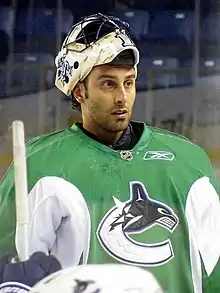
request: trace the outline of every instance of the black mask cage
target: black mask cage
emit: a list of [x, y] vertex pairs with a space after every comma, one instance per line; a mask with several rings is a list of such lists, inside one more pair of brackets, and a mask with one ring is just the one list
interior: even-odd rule
[[[114, 16], [106, 16], [100, 13], [92, 15], [83, 18], [82, 20], [72, 27], [66, 39], [66, 41], [62, 47], [66, 47], [70, 45], [70, 44], [77, 43], [85, 44], [87, 48], [91, 43], [92, 43], [97, 41], [104, 36], [116, 30], [123, 31], [130, 37], [129, 30], [129, 24], [126, 22], [122, 21], [118, 18]], [[75, 28], [75, 27], [81, 25], [81, 29], [77, 37], [74, 42], [68, 43], [67, 44], [68, 37], [72, 32]], [[85, 26], [83, 25], [87, 22], [90, 22]]]

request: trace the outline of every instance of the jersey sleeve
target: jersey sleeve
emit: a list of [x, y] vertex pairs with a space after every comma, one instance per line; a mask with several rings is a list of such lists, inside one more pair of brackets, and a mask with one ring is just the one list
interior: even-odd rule
[[53, 254], [60, 262], [63, 268], [79, 264], [82, 254], [83, 258], [82, 262], [86, 263], [89, 251], [90, 233], [90, 215], [85, 201], [79, 190], [71, 183], [61, 178], [54, 176], [42, 177], [39, 181], [38, 181], [30, 192], [28, 197], [29, 201], [29, 211], [30, 219], [29, 230], [30, 236], [29, 238], [30, 254], [36, 251], [41, 251], [47, 254]]
[[[13, 162], [9, 167], [4, 177], [0, 182], [0, 236], [0, 257], [9, 254], [16, 254], [15, 239], [16, 218], [15, 197], [14, 172]], [[42, 165], [42, 151], [44, 154], [44, 149], [48, 149], [42, 145], [41, 141], [44, 137], [42, 139], [38, 138], [34, 138], [26, 143], [27, 166], [28, 186], [28, 190], [30, 191], [38, 180], [44, 175], [43, 172], [48, 173], [47, 169]]]
[[[15, 196], [14, 173], [14, 167], [12, 162], [0, 183], [0, 220], [1, 218], [0, 225], [0, 257], [6, 254], [16, 254], [15, 241], [15, 235], [16, 219]], [[27, 165], [28, 165], [33, 152], [32, 149], [35, 141], [37, 141], [37, 138], [26, 143]], [[32, 175], [34, 183], [28, 182], [28, 186], [29, 190], [32, 188], [31, 184], [34, 184], [37, 181], [34, 175], [33, 177]], [[31, 164], [31, 168], [32, 172], [30, 173], [35, 173], [33, 164]], [[28, 170], [28, 177], [30, 175]]]
[[[216, 205], [217, 207], [215, 209], [216, 213], [214, 219], [215, 220], [214, 227], [215, 227], [212, 239], [210, 239], [211, 247], [208, 249], [212, 249], [212, 246], [217, 246], [219, 251], [218, 260], [210, 275], [208, 275], [205, 269], [203, 263], [203, 293], [213, 293], [220, 292], [220, 206], [219, 200], [220, 192], [220, 186], [219, 182], [216, 177], [215, 171], [214, 170], [209, 161], [210, 177], [210, 181], [214, 187], [218, 195], [218, 201], [216, 195]], [[208, 224], [208, 219], [207, 224], [211, 229], [212, 225]], [[208, 237], [208, 234], [203, 236]], [[212, 213], [212, 210], [210, 210], [210, 213]]]
[[[29, 239], [30, 253], [40, 250], [55, 255], [60, 261], [63, 267], [76, 264], [80, 262], [86, 263], [88, 258], [90, 238], [90, 215], [85, 201], [83, 196], [75, 186], [69, 182], [57, 176], [44, 176], [40, 178], [28, 158], [29, 174], [31, 169], [33, 173], [38, 175], [33, 175], [29, 184], [29, 216], [30, 220], [29, 227]], [[3, 256], [9, 253], [16, 254], [15, 236], [16, 226], [15, 194], [13, 164], [7, 172], [0, 186], [0, 215], [1, 219], [0, 224], [0, 255]]]
[[189, 191], [186, 203], [186, 215], [188, 223], [189, 233], [189, 239], [191, 255], [191, 263], [193, 279], [195, 285], [199, 292], [208, 293], [212, 293], [220, 291], [220, 264], [219, 260], [220, 256], [220, 213], [219, 190], [219, 185], [217, 181], [214, 169], [212, 167], [207, 155], [205, 155], [201, 163], [200, 168], [201, 173], [199, 179], [194, 182]]

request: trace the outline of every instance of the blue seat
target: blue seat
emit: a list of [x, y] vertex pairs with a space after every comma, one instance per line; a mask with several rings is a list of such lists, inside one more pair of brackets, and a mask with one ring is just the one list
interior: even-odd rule
[[215, 13], [217, 14], [211, 14], [206, 17], [202, 22], [201, 24], [200, 37], [202, 41], [209, 42], [219, 42], [220, 40], [220, 13]]
[[5, 31], [10, 37], [13, 33], [15, 17], [15, 14], [13, 8], [9, 6], [5, 6], [1, 5], [0, 8], [0, 30]]
[[219, 75], [220, 73], [220, 58], [210, 58], [206, 57], [208, 58], [202, 59], [200, 61], [200, 76], [215, 75]]
[[192, 37], [193, 31], [194, 19], [194, 15], [193, 11], [163, 11], [161, 12], [156, 12], [153, 16], [148, 37], [149, 39], [162, 40], [172, 40], [176, 41], [181, 40], [190, 41]]
[[[199, 65], [198, 72], [199, 76], [211, 76], [218, 75], [219, 77], [220, 71], [220, 58], [212, 57], [214, 56], [208, 57], [201, 57], [199, 61]], [[185, 73], [188, 73], [188, 83], [193, 81], [193, 68], [194, 64], [193, 63], [193, 59], [188, 59], [183, 62], [183, 66], [181, 66], [189, 71]]]
[[70, 10], [64, 8], [61, 14], [61, 22], [60, 31], [59, 28], [58, 21], [59, 21], [56, 9], [51, 9], [35, 8], [32, 13], [26, 9], [21, 10], [18, 15], [16, 29], [16, 37], [24, 37], [28, 36], [37, 37], [41, 37], [56, 36], [60, 32], [62, 36], [62, 34], [66, 35], [69, 31], [74, 22], [73, 15]]
[[150, 17], [148, 12], [143, 10], [118, 10], [113, 13], [121, 19], [129, 23], [130, 27], [129, 28], [130, 32], [134, 39], [139, 40], [140, 40], [146, 36], [148, 34], [149, 30], [149, 25]]
[[53, 87], [54, 83], [54, 56], [47, 54], [39, 54], [16, 53], [11, 55], [10, 55], [9, 59], [15, 67], [12, 66], [10, 70], [11, 80], [10, 85], [13, 87], [22, 87], [30, 91], [38, 90], [40, 88], [49, 88]]
[[5, 98], [6, 94], [6, 74], [5, 69], [0, 67], [0, 99], [1, 99]]
[[10, 38], [7, 33], [7, 32], [0, 30], [0, 63], [2, 63], [6, 62], [8, 57], [9, 51], [9, 46]]
[[132, 1], [134, 6], [133, 7], [137, 9], [141, 9], [149, 11], [150, 13], [154, 11], [162, 11], [168, 9], [169, 9], [170, 4], [170, 0], [161, 0], [157, 1], [153, 0], [135, 0], [137, 1]]
[[139, 72], [137, 82], [137, 89], [140, 90], [149, 89], [164, 88], [174, 86], [178, 84], [178, 73], [177, 71], [179, 67], [179, 63], [177, 59], [173, 58], [165, 58], [145, 57], [141, 57], [139, 67]]

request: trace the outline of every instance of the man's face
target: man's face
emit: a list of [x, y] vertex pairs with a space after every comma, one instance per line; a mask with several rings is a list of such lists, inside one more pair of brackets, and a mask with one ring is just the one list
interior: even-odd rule
[[108, 132], [121, 132], [127, 128], [131, 115], [136, 93], [135, 80], [135, 70], [131, 67], [118, 67], [107, 65], [95, 66], [85, 81], [86, 85], [84, 89], [84, 99], [81, 105], [82, 109], [83, 121], [86, 124], [93, 124], [93, 128], [98, 127]]

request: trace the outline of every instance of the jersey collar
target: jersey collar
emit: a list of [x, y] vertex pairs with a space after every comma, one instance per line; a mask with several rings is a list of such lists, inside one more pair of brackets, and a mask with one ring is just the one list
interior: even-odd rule
[[[75, 124], [74, 123], [70, 129], [72, 133], [77, 134], [79, 135], [84, 142], [94, 146], [94, 147], [99, 149], [105, 152], [115, 154], [119, 153], [123, 150], [115, 150], [110, 147], [105, 145], [100, 142], [99, 142], [85, 134], [80, 128], [80, 127]], [[138, 127], [143, 127], [143, 131], [141, 137], [133, 148], [134, 149], [128, 151], [132, 152], [140, 152], [145, 148], [147, 147], [151, 139], [153, 134], [152, 131], [145, 123], [141, 122], [136, 122], [132, 121], [132, 124], [134, 124]]]

